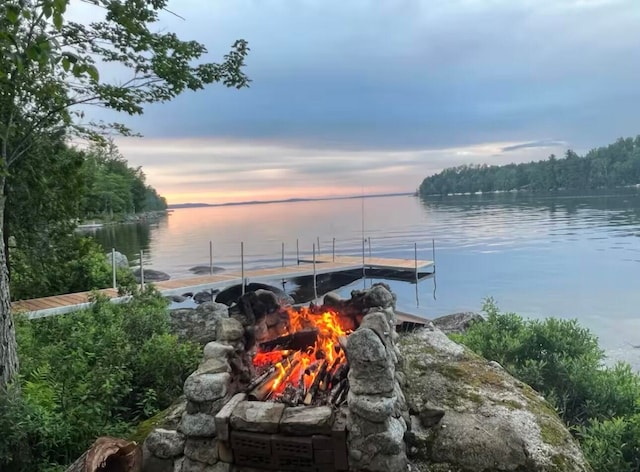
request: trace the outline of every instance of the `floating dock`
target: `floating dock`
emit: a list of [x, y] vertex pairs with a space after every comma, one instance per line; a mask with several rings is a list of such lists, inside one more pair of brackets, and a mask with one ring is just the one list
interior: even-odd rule
[[[179, 295], [183, 293], [225, 288], [232, 285], [254, 282], [313, 276], [314, 280], [317, 275], [362, 270], [364, 276], [370, 276], [382, 271], [390, 277], [415, 282], [434, 273], [435, 265], [433, 261], [410, 259], [400, 259], [373, 257], [339, 256], [323, 256], [306, 259], [300, 259], [297, 265], [284, 265], [276, 267], [224, 272], [224, 273], [157, 282], [152, 283], [162, 295]], [[90, 298], [93, 292], [76, 293], [12, 302], [12, 311], [24, 313], [31, 319], [73, 312], [91, 306]], [[126, 301], [130, 297], [119, 297], [116, 289], [110, 288], [95, 291], [106, 296], [116, 303]]]

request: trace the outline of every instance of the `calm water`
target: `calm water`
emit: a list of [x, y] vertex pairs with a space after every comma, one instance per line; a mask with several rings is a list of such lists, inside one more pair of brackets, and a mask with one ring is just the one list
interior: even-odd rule
[[[214, 265], [235, 269], [240, 267], [240, 242], [244, 240], [246, 267], [256, 267], [280, 264], [283, 241], [288, 262], [295, 262], [297, 238], [301, 254], [310, 254], [313, 243], [320, 237], [320, 252], [331, 253], [332, 239], [336, 237], [336, 253], [361, 255], [364, 222], [364, 237], [370, 239], [372, 255], [412, 258], [417, 242], [419, 259], [432, 259], [432, 239], [435, 240], [437, 277], [420, 281], [417, 298], [415, 285], [391, 281], [392, 288], [399, 294], [399, 310], [434, 317], [458, 311], [479, 310], [485, 297], [493, 297], [501, 308], [531, 317], [555, 316], [578, 319], [597, 334], [612, 358], [622, 357], [640, 366], [640, 351], [629, 347], [640, 343], [640, 190], [630, 190], [623, 193], [582, 196], [560, 195], [548, 196], [496, 195], [451, 197], [423, 202], [408, 196], [276, 204], [180, 209], [155, 224], [122, 225], [98, 230], [95, 237], [106, 247], [114, 247], [134, 261], [141, 248], [145, 250], [145, 266], [168, 272], [175, 278], [191, 276], [189, 267], [209, 264], [209, 240], [214, 244]], [[362, 288], [363, 280], [341, 290], [346, 294], [353, 288]]]

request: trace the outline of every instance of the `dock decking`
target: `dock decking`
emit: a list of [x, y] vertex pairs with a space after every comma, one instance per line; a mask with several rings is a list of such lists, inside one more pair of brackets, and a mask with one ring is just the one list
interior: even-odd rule
[[[245, 282], [274, 280], [341, 272], [360, 269], [382, 269], [407, 273], [415, 273], [416, 280], [429, 269], [436, 270], [433, 261], [371, 257], [364, 258], [355, 256], [329, 256], [319, 255], [313, 260], [300, 260], [300, 264], [267, 268], [252, 269], [241, 272], [236, 270], [217, 274], [156, 282], [152, 284], [165, 296], [225, 287], [242, 283], [243, 275]], [[29, 318], [37, 318], [72, 312], [89, 306], [91, 291], [12, 302], [12, 312], [25, 312]], [[105, 295], [115, 302], [125, 301], [129, 297], [119, 297], [116, 289], [110, 288], [96, 291]]]

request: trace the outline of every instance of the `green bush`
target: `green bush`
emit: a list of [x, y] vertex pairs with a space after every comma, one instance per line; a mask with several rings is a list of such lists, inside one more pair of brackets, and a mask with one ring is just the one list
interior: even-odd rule
[[599, 348], [596, 337], [586, 329], [579, 326], [578, 321], [549, 318], [542, 320], [526, 320], [513, 313], [501, 313], [492, 299], [484, 303], [485, 322], [474, 323], [465, 334], [451, 336], [485, 358], [499, 362], [506, 370], [541, 393], [552, 403], [580, 441], [587, 458], [598, 472], [628, 472], [640, 470], [640, 376], [632, 370], [628, 364], [619, 363], [612, 367], [604, 366], [604, 352]]
[[[200, 347], [192, 343], [182, 342], [169, 332], [166, 301], [151, 288], [135, 296], [128, 303], [114, 304], [101, 297], [97, 298], [93, 308], [70, 314], [31, 321], [18, 318], [17, 331], [21, 369], [21, 396], [14, 393], [6, 395], [0, 408], [0, 430], [12, 433], [0, 436], [0, 470], [51, 471], [76, 459], [100, 435], [126, 436], [138, 422], [165, 408], [180, 395], [184, 380], [196, 367], [201, 354]], [[26, 448], [32, 452], [26, 456], [15, 453]]]
[[[103, 248], [94, 239], [73, 235], [57, 238], [55, 245], [47, 243], [45, 248], [30, 248], [15, 247], [10, 249], [11, 275], [11, 289], [12, 297], [17, 300], [94, 290], [112, 286], [112, 268], [107, 259]], [[117, 272], [118, 286], [129, 292], [137, 285], [131, 270], [119, 268]]]

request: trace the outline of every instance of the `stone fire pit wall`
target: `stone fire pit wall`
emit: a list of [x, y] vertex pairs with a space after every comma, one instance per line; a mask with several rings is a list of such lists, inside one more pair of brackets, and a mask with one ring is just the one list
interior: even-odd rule
[[392, 472], [406, 470], [407, 461], [403, 437], [409, 423], [409, 418], [404, 395], [400, 387], [401, 373], [395, 371], [402, 359], [395, 343], [398, 336], [395, 330], [395, 296], [385, 284], [377, 284], [366, 290], [352, 292], [351, 299], [343, 300], [333, 294], [325, 295], [324, 304], [359, 320], [361, 326], [347, 338], [346, 353], [350, 364], [348, 406], [335, 411], [329, 407], [289, 407], [276, 403], [247, 401], [242, 391], [248, 379], [250, 357], [246, 351], [255, 343], [256, 319], [232, 307], [217, 320], [216, 340], [205, 345], [202, 364], [185, 380], [184, 389], [186, 407], [178, 423], [155, 429], [149, 434], [143, 446], [144, 459], [143, 471], [164, 472], [222, 472], [242, 470], [241, 466], [250, 466], [255, 469], [276, 470], [351, 471]]

